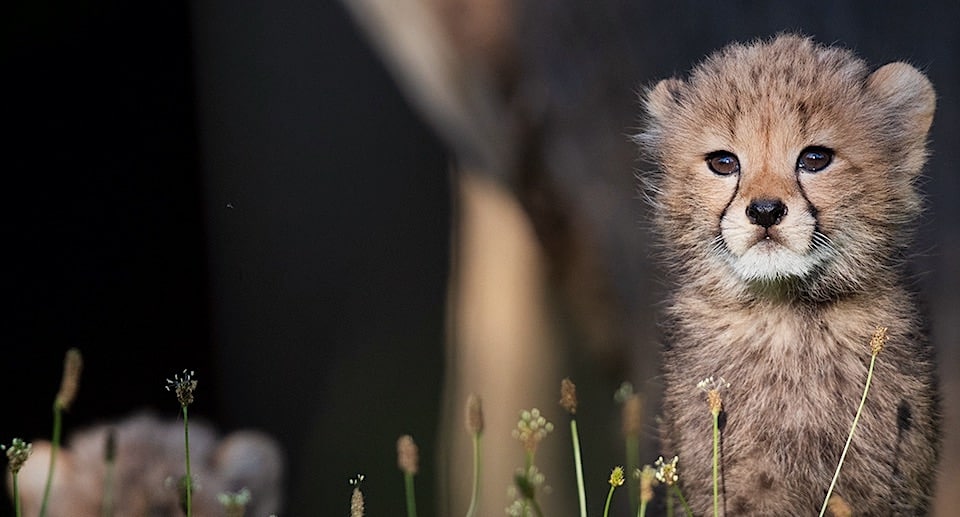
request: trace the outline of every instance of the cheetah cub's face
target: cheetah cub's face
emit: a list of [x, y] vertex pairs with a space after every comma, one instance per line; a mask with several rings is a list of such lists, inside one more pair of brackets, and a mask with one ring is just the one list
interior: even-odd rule
[[787, 36], [763, 45], [730, 47], [699, 65], [686, 80], [668, 78], [646, 94], [650, 125], [640, 137], [660, 163], [662, 171], [650, 180], [658, 226], [677, 266], [698, 277], [728, 270], [743, 282], [799, 281], [835, 289], [861, 285], [871, 269], [884, 267], [909, 240], [908, 223], [919, 213], [919, 197], [913, 185], [925, 158], [925, 140], [936, 100], [928, 79], [905, 63], [891, 63], [871, 73], [863, 62], [846, 51], [818, 46], [807, 38]]
[[[818, 210], [805, 191], [817, 182], [810, 175], [825, 174], [842, 167], [831, 148], [821, 145], [808, 145], [799, 150], [792, 164], [786, 155], [793, 148], [776, 152], [766, 149], [751, 149], [747, 141], [729, 147], [740, 150], [740, 154], [725, 149], [706, 153], [704, 165], [715, 177], [717, 188], [729, 194], [730, 200], [721, 212], [716, 242], [718, 249], [740, 277], [749, 280], [767, 280], [782, 277], [804, 277], [837, 252], [828, 238], [819, 229]], [[763, 155], [780, 154], [772, 160]], [[802, 142], [788, 147], [798, 148]]]

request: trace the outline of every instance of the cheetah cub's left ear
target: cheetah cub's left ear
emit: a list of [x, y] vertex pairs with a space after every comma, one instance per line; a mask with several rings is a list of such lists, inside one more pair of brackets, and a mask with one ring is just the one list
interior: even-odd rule
[[922, 147], [933, 120], [936, 101], [936, 95], [932, 85], [925, 75], [912, 66], [902, 62], [894, 62], [883, 66], [871, 74], [866, 81], [866, 86], [886, 108], [886, 118], [897, 123], [902, 135], [907, 143]]

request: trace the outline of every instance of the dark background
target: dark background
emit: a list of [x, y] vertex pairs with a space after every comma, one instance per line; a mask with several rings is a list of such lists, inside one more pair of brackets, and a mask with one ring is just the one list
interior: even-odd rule
[[[49, 436], [53, 397], [59, 385], [64, 350], [78, 346], [86, 360], [80, 395], [67, 422], [70, 426], [125, 414], [147, 403], [175, 415], [178, 407], [163, 389], [164, 379], [185, 368], [193, 369], [212, 387], [216, 378], [210, 341], [210, 308], [201, 169], [197, 138], [192, 53], [185, 7], [172, 4], [161, 9], [83, 2], [64, 7], [24, 1], [4, 14], [2, 24], [2, 167], [5, 180], [2, 190], [2, 339], [4, 350], [0, 386], [8, 404], [0, 426], [5, 444], [14, 436]], [[212, 397], [198, 397], [197, 413], [202, 414], [218, 406]]]
[[[0, 439], [49, 437], [50, 409], [59, 381], [63, 352], [72, 345], [81, 348], [86, 362], [79, 399], [65, 421], [68, 430], [150, 407], [175, 419], [177, 403], [163, 388], [164, 379], [185, 368], [195, 370], [200, 383], [192, 415], [208, 418], [224, 430], [255, 426], [281, 439], [289, 459], [288, 516], [346, 513], [350, 489], [346, 479], [361, 471], [367, 476], [369, 515], [387, 515], [401, 504], [401, 484], [394, 463], [395, 436], [410, 432], [424, 445], [435, 440], [442, 373], [445, 281], [448, 272], [450, 215], [448, 158], [438, 140], [419, 120], [336, 2], [198, 0], [193, 2], [77, 2], [64, 5], [18, 1], [0, 21], [0, 120], [3, 124], [0, 285], [2, 292], [0, 387], [4, 402]], [[960, 113], [960, 7], [955, 3], [860, 2], [841, 5], [813, 2], [779, 3], [607, 2], [633, 61], [624, 64], [621, 95], [632, 104], [637, 86], [685, 70], [703, 54], [727, 42], [793, 29], [854, 48], [872, 64], [903, 58], [926, 70], [940, 94], [926, 190], [931, 208], [920, 232], [918, 265], [948, 390], [955, 394], [960, 284], [956, 230], [960, 225], [957, 124]], [[434, 479], [426, 471], [417, 482], [423, 511], [429, 516]], [[422, 463], [432, 462], [427, 444]]]
[[[78, 401], [65, 418], [66, 432], [147, 407], [174, 420], [180, 408], [164, 381], [185, 368], [195, 370], [199, 384], [190, 420], [210, 419], [225, 431], [249, 427], [264, 429], [283, 441], [289, 461], [290, 516], [310, 514], [305, 508], [347, 508], [350, 494], [349, 478], [363, 471], [370, 489], [396, 485], [395, 438], [409, 432], [428, 444], [436, 430], [449, 224], [447, 162], [437, 140], [415, 119], [338, 4], [305, 2], [299, 5], [243, 2], [80, 2], [66, 8], [25, 1], [3, 18], [2, 43], [3, 198], [0, 221], [3, 229], [0, 388], [5, 404], [0, 421], [0, 440], [50, 438], [52, 400], [59, 385], [64, 350], [75, 345], [84, 353], [85, 365]], [[432, 498], [430, 483], [421, 483], [422, 498]], [[390, 512], [371, 500], [370, 514]]]

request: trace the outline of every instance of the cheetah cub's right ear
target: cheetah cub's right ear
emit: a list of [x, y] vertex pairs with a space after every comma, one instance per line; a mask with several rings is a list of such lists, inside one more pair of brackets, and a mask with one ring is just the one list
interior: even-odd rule
[[656, 120], [663, 120], [671, 110], [680, 103], [681, 92], [685, 85], [684, 81], [674, 78], [661, 80], [656, 86], [647, 93], [646, 100], [646, 111]]
[[936, 95], [932, 85], [925, 75], [909, 64], [901, 62], [894, 62], [883, 66], [871, 74], [866, 81], [866, 88], [875, 95], [880, 104], [885, 108], [883, 115], [886, 122], [895, 124], [899, 134], [905, 143], [922, 148], [933, 120], [936, 101]]

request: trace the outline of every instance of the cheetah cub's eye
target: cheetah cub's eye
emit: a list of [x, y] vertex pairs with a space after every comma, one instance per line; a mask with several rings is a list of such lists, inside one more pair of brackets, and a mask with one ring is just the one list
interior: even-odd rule
[[798, 170], [811, 173], [818, 172], [829, 166], [832, 161], [833, 155], [833, 151], [827, 148], [818, 146], [812, 146], [804, 149], [800, 154], [798, 158], [797, 165]]
[[737, 156], [728, 151], [715, 151], [710, 153], [706, 157], [706, 162], [709, 169], [717, 175], [726, 176], [740, 172], [740, 165]]

